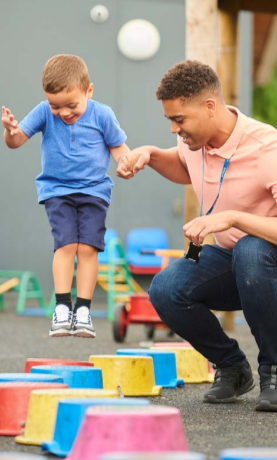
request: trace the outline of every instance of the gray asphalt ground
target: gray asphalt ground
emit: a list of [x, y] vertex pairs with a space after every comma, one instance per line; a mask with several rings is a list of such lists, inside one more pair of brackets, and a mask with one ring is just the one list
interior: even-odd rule
[[[255, 375], [256, 383], [255, 389], [242, 397], [236, 404], [214, 405], [202, 403], [202, 395], [209, 384], [188, 384], [183, 388], [168, 390], [163, 389], [160, 397], [151, 398], [151, 403], [160, 405], [174, 406], [180, 409], [190, 450], [204, 453], [208, 460], [217, 459], [221, 450], [233, 447], [277, 447], [276, 425], [277, 419], [277, 413], [260, 413], [254, 411], [254, 404], [259, 392], [257, 369], [257, 347], [247, 325], [244, 322], [235, 326], [235, 332], [231, 335], [236, 338], [247, 355]], [[66, 338], [54, 339], [48, 337], [49, 320], [41, 317], [25, 317], [15, 315], [13, 306], [11, 305], [0, 313], [0, 372], [23, 372], [25, 360], [31, 357], [63, 358], [85, 360], [92, 354], [113, 354], [118, 348], [129, 347], [137, 347], [146, 341], [144, 326], [130, 326], [125, 344], [116, 344], [112, 339], [111, 324], [104, 319], [95, 319], [94, 323], [97, 331], [97, 339], [93, 340], [88, 339]], [[0, 451], [28, 452], [34, 454], [41, 454], [40, 448], [33, 446], [24, 446], [15, 443], [12, 437], [0, 437]], [[176, 336], [172, 339], [167, 339], [165, 331], [160, 330], [156, 332], [155, 341], [171, 340], [176, 341]], [[53, 459], [54, 457], [43, 454], [46, 458]]]

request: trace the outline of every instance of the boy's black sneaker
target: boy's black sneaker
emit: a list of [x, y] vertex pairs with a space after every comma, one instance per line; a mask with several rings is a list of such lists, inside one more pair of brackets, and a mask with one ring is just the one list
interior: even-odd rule
[[261, 392], [257, 400], [255, 408], [256, 411], [268, 411], [273, 412], [277, 411], [277, 365], [262, 365], [259, 367], [260, 383]]
[[230, 367], [232, 366], [217, 368], [215, 375], [214, 382], [212, 386], [209, 390], [205, 392], [204, 397], [204, 402], [209, 403], [232, 403], [236, 401], [237, 397], [253, 389], [255, 385], [250, 365], [247, 361], [244, 366]]

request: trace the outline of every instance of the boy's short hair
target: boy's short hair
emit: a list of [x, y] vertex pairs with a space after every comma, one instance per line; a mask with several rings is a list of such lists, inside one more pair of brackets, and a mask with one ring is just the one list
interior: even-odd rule
[[86, 92], [88, 89], [90, 82], [89, 72], [85, 63], [80, 57], [74, 55], [60, 54], [61, 55], [56, 55], [49, 59], [44, 66], [42, 78], [43, 88], [46, 93], [56, 94], [66, 89], [69, 93], [75, 86]]
[[218, 76], [214, 70], [209, 66], [202, 63], [196, 60], [185, 60], [176, 64], [168, 70], [162, 78], [156, 92], [156, 96], [158, 100], [170, 100], [178, 98], [185, 100], [190, 100], [198, 97], [207, 92], [211, 94], [222, 96], [222, 87]]

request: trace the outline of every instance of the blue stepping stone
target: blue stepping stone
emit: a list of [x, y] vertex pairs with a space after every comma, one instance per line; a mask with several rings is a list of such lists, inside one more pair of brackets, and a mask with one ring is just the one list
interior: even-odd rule
[[45, 365], [35, 366], [31, 368], [31, 375], [34, 375], [35, 373], [56, 374], [62, 377], [64, 383], [68, 385], [69, 388], [96, 389], [103, 389], [102, 373], [101, 369], [92, 367], [76, 366], [71, 366]]
[[122, 406], [130, 405], [134, 406], [149, 405], [149, 401], [145, 399], [135, 398], [78, 398], [80, 399], [61, 400], [58, 405], [56, 421], [53, 439], [52, 441], [44, 442], [42, 445], [42, 450], [47, 451], [59, 457], [66, 457], [71, 449], [85, 415], [87, 408], [92, 406], [107, 405], [118, 405]]
[[117, 355], [142, 356], [152, 357], [153, 361], [154, 368], [155, 380], [156, 385], [160, 385], [164, 388], [175, 388], [178, 386], [184, 386], [184, 380], [177, 378], [176, 357], [174, 352], [158, 350], [136, 349], [121, 349], [116, 352]]

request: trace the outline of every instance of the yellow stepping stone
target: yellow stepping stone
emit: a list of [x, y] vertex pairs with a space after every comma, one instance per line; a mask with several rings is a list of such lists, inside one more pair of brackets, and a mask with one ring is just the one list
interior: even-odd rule
[[155, 385], [154, 368], [152, 357], [123, 356], [107, 355], [93, 355], [88, 358], [90, 362], [94, 363], [94, 366], [102, 370], [103, 384], [104, 389], [117, 390], [121, 391], [124, 396], [156, 396], [161, 393], [162, 387]]
[[53, 390], [34, 390], [31, 394], [26, 424], [24, 434], [16, 437], [15, 441], [22, 444], [41, 445], [43, 441], [51, 441], [53, 436], [58, 402], [63, 399], [82, 398], [105, 398], [118, 397], [119, 395], [117, 391], [111, 391], [99, 389], [61, 389]]

